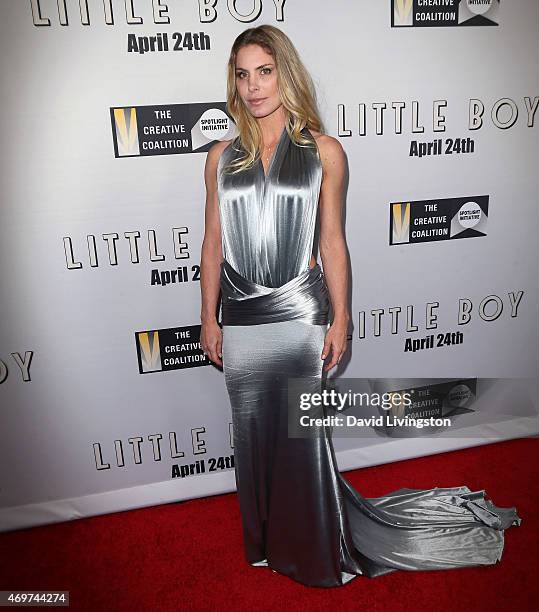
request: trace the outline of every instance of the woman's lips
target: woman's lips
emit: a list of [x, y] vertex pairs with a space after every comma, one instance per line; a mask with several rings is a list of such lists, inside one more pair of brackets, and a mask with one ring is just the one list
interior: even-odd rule
[[265, 100], [267, 98], [261, 98], [263, 99], [253, 100], [249, 101], [250, 105], [253, 106], [258, 106], [262, 104]]

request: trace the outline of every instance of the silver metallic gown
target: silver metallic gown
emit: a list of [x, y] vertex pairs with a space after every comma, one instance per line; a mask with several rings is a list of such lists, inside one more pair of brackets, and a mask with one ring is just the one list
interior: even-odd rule
[[[322, 587], [341, 586], [358, 575], [373, 577], [397, 570], [431, 570], [495, 564], [502, 556], [505, 529], [522, 521], [514, 508], [499, 508], [485, 498], [485, 490], [472, 492], [467, 486], [423, 490], [403, 488], [377, 498], [365, 498], [339, 473], [330, 433], [305, 439], [288, 437], [287, 377], [301, 377], [310, 391], [320, 391], [323, 379], [322, 347], [328, 326], [329, 294], [320, 264], [310, 267], [322, 174], [322, 168], [317, 146], [301, 147], [292, 142], [285, 127], [278, 142], [266, 176], [260, 159], [251, 169], [234, 175], [223, 171], [224, 165], [240, 154], [239, 141], [232, 141], [224, 150], [218, 163], [218, 191], [224, 261], [221, 268], [223, 367], [232, 410], [236, 480], [243, 526], [245, 556], [252, 565], [267, 566], [305, 585]], [[307, 128], [301, 133], [312, 138]]]

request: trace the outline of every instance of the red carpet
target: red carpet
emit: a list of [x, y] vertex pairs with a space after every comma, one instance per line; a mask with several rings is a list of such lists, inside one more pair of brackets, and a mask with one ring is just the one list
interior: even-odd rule
[[295, 610], [341, 610], [454, 612], [459, 608], [475, 612], [509, 610], [521, 612], [536, 609], [535, 580], [538, 574], [538, 438], [527, 438], [502, 442], [348, 472], [344, 475], [364, 496], [375, 497], [401, 487], [424, 488], [466, 485], [473, 490], [484, 489], [497, 506], [516, 506], [523, 523], [506, 530], [503, 560], [494, 566], [425, 572], [398, 572], [372, 579], [358, 577], [343, 587], [329, 589], [305, 587], [264, 567], [251, 567], [244, 561], [239, 511], [236, 495], [230, 494], [89, 518], [53, 525], [0, 534], [2, 561], [0, 589], [69, 590], [72, 610]]

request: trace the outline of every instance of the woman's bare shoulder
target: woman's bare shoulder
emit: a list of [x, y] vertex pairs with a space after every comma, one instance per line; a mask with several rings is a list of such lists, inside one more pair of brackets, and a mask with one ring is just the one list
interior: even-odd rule
[[216, 165], [220, 157], [223, 152], [232, 141], [232, 139], [228, 140], [217, 141], [209, 148], [208, 153], [208, 162], [214, 162]]
[[314, 130], [310, 130], [311, 133], [318, 147], [322, 163], [326, 167], [329, 165], [344, 164], [345, 160], [345, 153], [339, 140], [329, 135], [318, 132]]
[[208, 150], [206, 160], [205, 169], [206, 181], [216, 177], [217, 167], [221, 156], [223, 152], [232, 141], [232, 139], [228, 140], [216, 141]]

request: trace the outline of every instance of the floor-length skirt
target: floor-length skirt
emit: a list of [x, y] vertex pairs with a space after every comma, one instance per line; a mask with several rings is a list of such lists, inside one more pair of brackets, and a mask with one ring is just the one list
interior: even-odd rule
[[[302, 438], [289, 436], [289, 378], [301, 378], [305, 391], [320, 392], [323, 382], [323, 363], [321, 355], [328, 324], [312, 323], [314, 314], [323, 311], [321, 295], [325, 282], [318, 266], [276, 292], [248, 282], [225, 265], [222, 278], [223, 296], [223, 366], [232, 412], [236, 481], [242, 520], [245, 557], [251, 565], [266, 566], [306, 585], [323, 587], [340, 586], [359, 575], [374, 577], [397, 570], [434, 570], [493, 564], [500, 560], [504, 545], [504, 529], [521, 523], [515, 508], [499, 508], [485, 498], [485, 490], [472, 492], [465, 486], [421, 490], [403, 488], [377, 498], [365, 498], [339, 473], [330, 432], [324, 427], [321, 434]], [[278, 312], [291, 319], [260, 323]], [[239, 325], [241, 317], [250, 324]]]

